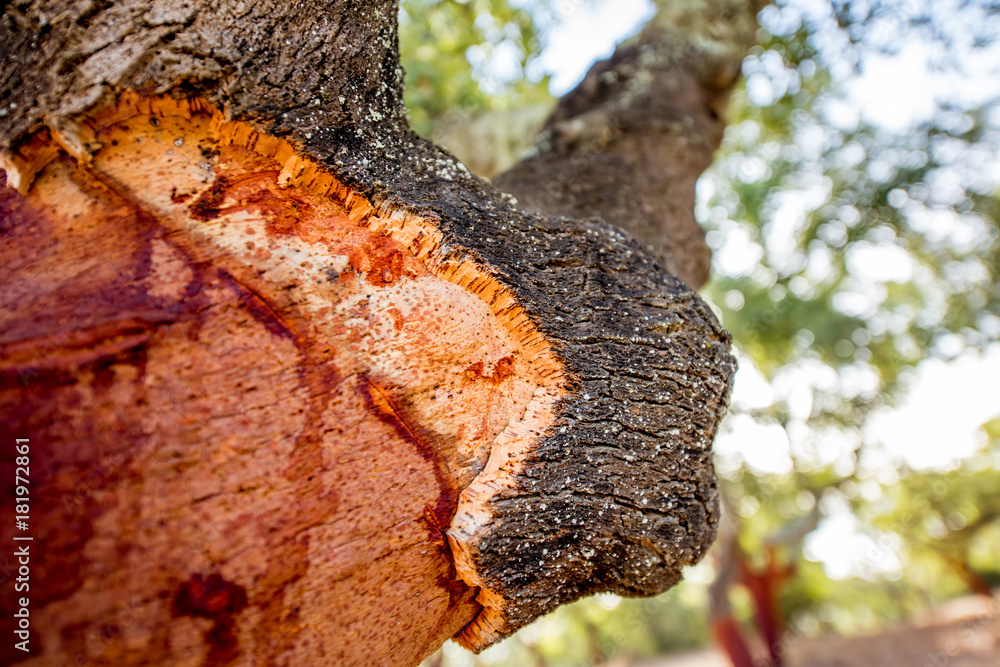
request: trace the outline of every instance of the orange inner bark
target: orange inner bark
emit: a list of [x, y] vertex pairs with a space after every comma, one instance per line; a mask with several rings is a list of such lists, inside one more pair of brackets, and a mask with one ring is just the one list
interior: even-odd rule
[[[10, 191], [0, 201], [11, 234], [3, 255], [12, 289], [0, 298], [0, 373], [32, 381], [0, 384], [0, 406], [45, 443], [52, 476], [40, 495], [53, 511], [43, 529], [72, 564], [43, 596], [38, 625], [48, 654], [86, 643], [87, 628], [111, 618], [126, 604], [143, 612], [132, 639], [107, 649], [125, 661], [158, 649], [172, 655], [202, 651], [209, 662], [251, 651], [274, 660], [324, 655], [345, 664], [366, 664], [373, 654], [398, 665], [415, 662], [476, 616], [471, 591], [457, 579], [445, 535], [462, 493], [486, 467], [495, 443], [539, 436], [564, 384], [562, 365], [508, 292], [479, 265], [438, 257], [441, 235], [431, 220], [372, 206], [286, 144], [222, 116], [202, 103], [125, 95], [116, 106], [74, 126], [41, 132], [4, 159]], [[75, 476], [86, 476], [98, 458], [115, 457], [96, 489], [81, 494]], [[217, 589], [234, 605], [199, 605], [196, 592]]]

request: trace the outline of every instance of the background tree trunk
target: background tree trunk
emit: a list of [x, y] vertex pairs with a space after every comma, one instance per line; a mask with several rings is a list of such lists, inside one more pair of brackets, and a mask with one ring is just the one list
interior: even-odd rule
[[521, 206], [551, 214], [578, 218], [595, 216], [626, 229], [663, 262], [668, 271], [697, 290], [708, 280], [711, 259], [703, 231], [694, 218], [695, 183], [711, 162], [722, 138], [727, 103], [748, 49], [756, 43], [757, 15], [767, 0], [672, 0], [660, 2], [657, 15], [639, 35], [621, 45], [610, 59], [597, 63], [578, 86], [560, 100], [526, 158], [494, 180], [494, 184], [517, 197]]
[[[476, 651], [561, 604], [601, 590], [641, 596], [664, 590], [705, 553], [715, 534], [719, 507], [709, 447], [726, 404], [734, 367], [728, 336], [699, 298], [617, 228], [598, 220], [571, 221], [524, 212], [440, 150], [409, 132], [402, 104], [394, 2], [122, 2], [9, 2], [0, 25], [0, 145], [7, 177], [0, 198], [0, 259], [5, 270], [0, 327], [0, 411], [5, 439], [30, 439], [30, 518], [27, 530], [3, 522], [3, 540], [31, 535], [30, 653], [0, 648], [5, 664], [415, 664], [452, 635]], [[14, 487], [4, 482], [0, 502], [14, 507]], [[14, 479], [13, 456], [4, 456], [2, 478]]]

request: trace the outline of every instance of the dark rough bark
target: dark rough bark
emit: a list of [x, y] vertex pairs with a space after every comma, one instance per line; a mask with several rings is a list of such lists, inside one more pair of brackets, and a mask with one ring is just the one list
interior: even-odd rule
[[[481, 519], [470, 521], [459, 499], [449, 536], [475, 574], [485, 609], [463, 634], [464, 643], [478, 649], [562, 604], [601, 590], [630, 595], [654, 595], [680, 580], [682, 566], [697, 562], [714, 540], [719, 506], [709, 447], [725, 408], [734, 369], [729, 337], [703, 302], [627, 235], [605, 222], [565, 220], [516, 209], [509, 198], [471, 175], [460, 163], [409, 131], [401, 101], [394, 2], [161, 2], [122, 1], [117, 3], [17, 2], [7, 4], [0, 28], [0, 106], [4, 112], [0, 144], [8, 162], [25, 135], [45, 127], [72, 132], [82, 117], [126, 90], [204, 99], [234, 118], [286, 139], [378, 207], [402, 209], [436, 221], [443, 238], [441, 257], [473, 260], [508, 289], [554, 349], [570, 378], [556, 416], [494, 494], [476, 507]], [[14, 407], [3, 416], [11, 433], [30, 421]], [[608, 168], [620, 189], [632, 177], [620, 161]], [[100, 441], [114, 435], [97, 427], [87, 437]], [[226, 638], [229, 659], [253, 648], [234, 649]], [[250, 581], [244, 602], [258, 603]], [[358, 665], [365, 661], [361, 644], [353, 648]], [[2, 344], [19, 342], [7, 328]]]
[[665, 264], [666, 269], [693, 288], [700, 288], [709, 277], [710, 255], [703, 232], [694, 217], [695, 183], [710, 164], [723, 136], [725, 107], [745, 53], [754, 42], [757, 14], [766, 1], [714, 0], [707, 2], [664, 2], [657, 17], [641, 35], [619, 47], [610, 59], [597, 63], [575, 89], [561, 99], [527, 158], [494, 180], [495, 186], [516, 196], [520, 206], [550, 214], [572, 217], [599, 217], [630, 232]]

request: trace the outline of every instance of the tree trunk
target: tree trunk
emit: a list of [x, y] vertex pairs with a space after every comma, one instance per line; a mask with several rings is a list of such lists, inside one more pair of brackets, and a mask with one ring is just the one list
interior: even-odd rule
[[8, 509], [28, 490], [23, 525], [4, 519], [2, 541], [29, 550], [29, 588], [2, 596], [4, 622], [26, 605], [30, 613], [22, 649], [8, 641], [0, 649], [4, 664], [415, 665], [451, 636], [477, 651], [565, 602], [600, 591], [649, 596], [677, 583], [683, 566], [699, 561], [714, 538], [719, 508], [709, 446], [725, 407], [734, 368], [728, 336], [698, 297], [620, 230], [599, 220], [575, 221], [526, 212], [408, 129], [401, 101], [395, 2], [237, 0], [92, 3], [25, 1], [7, 3], [0, 28], [0, 148], [6, 175], [0, 194], [0, 412], [5, 440], [0, 501]]

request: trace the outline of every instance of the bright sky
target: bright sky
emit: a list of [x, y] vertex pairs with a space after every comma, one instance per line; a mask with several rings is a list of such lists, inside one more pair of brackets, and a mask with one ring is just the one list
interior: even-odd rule
[[541, 66], [551, 74], [550, 89], [553, 95], [560, 96], [569, 91], [579, 83], [594, 62], [607, 58], [612, 54], [617, 43], [637, 32], [653, 14], [655, 7], [652, 0], [561, 0], [556, 7], [561, 21], [548, 35], [549, 42], [541, 57]]
[[935, 98], [960, 98], [976, 102], [984, 101], [997, 90], [996, 75], [987, 68], [973, 68], [957, 81], [953, 73], [937, 70], [933, 66], [933, 54], [926, 44], [910, 43], [902, 47], [897, 54], [890, 56], [870, 56], [866, 62], [863, 74], [849, 85], [850, 95], [856, 107], [867, 121], [897, 131], [903, 131], [915, 122], [929, 119], [935, 110]]
[[[742, 460], [759, 472], [785, 473], [791, 470], [791, 455], [797, 444], [818, 461], [854, 465], [851, 453], [861, 436], [879, 450], [884, 463], [902, 463], [918, 469], [948, 469], [981, 445], [980, 425], [1000, 414], [1000, 346], [994, 346], [981, 356], [967, 352], [951, 362], [927, 361], [919, 366], [909, 392], [896, 407], [876, 412], [855, 434], [790, 432], [776, 425], [760, 424], [747, 415], [738, 415], [727, 422], [716, 446], [721, 469]], [[857, 117], [897, 132], [931, 116], [936, 97], [958, 95], [954, 77], [933, 69], [933, 55], [924, 44], [903, 44], [895, 55], [873, 56], [866, 61], [862, 76], [849, 80], [848, 103], [833, 111], [848, 124]], [[578, 83], [594, 61], [610, 56], [616, 42], [634, 34], [653, 12], [651, 0], [564, 0], [559, 5], [563, 21], [550, 32], [548, 46], [542, 54], [542, 66], [552, 75], [551, 92], [560, 96]], [[889, 542], [879, 545], [862, 532], [846, 505], [830, 501], [824, 521], [807, 542], [807, 554], [822, 560], [830, 577], [891, 572], [901, 567]], [[812, 387], [846, 379], [824, 377], [824, 370], [804, 364], [769, 385], [749, 362], [737, 373], [734, 404], [779, 400], [797, 401], [807, 417], [812, 398], [806, 406], [802, 397], [812, 395]], [[983, 67], [981, 76], [962, 82], [963, 90], [986, 96], [997, 89], [999, 79]], [[858, 265], [902, 272], [908, 268], [873, 249], [874, 257], [856, 257]], [[803, 12], [829, 11], [828, 1], [798, 0]], [[862, 554], [885, 553], [875, 562]], [[865, 384], [863, 375], [845, 381]], [[731, 259], [736, 263], [746, 260], [736, 252]], [[732, 265], [732, 274], [739, 273], [739, 266]]]
[[928, 119], [935, 110], [935, 90], [940, 88], [940, 81], [936, 81], [929, 71], [929, 54], [925, 46], [910, 43], [902, 49], [898, 55], [890, 57], [873, 57], [868, 60], [863, 74], [849, 88], [856, 108], [867, 121], [897, 131], [906, 130], [914, 121]]
[[930, 359], [919, 366], [915, 383], [897, 409], [879, 411], [865, 422], [865, 440], [881, 445], [893, 459], [916, 469], [948, 469], [956, 466], [961, 458], [968, 457], [984, 444], [980, 425], [1000, 415], [1000, 345], [993, 345], [983, 354], [968, 352], [949, 362]]

